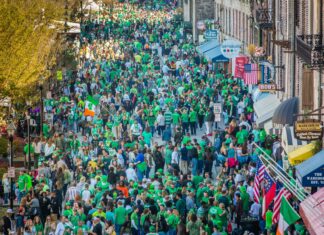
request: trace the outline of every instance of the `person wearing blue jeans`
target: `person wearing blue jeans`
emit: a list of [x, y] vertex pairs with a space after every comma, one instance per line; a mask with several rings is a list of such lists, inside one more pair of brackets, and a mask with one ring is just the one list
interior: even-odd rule
[[192, 158], [192, 175], [195, 175], [193, 176], [197, 175], [197, 170], [198, 162], [197, 158], [193, 157], [195, 158]]

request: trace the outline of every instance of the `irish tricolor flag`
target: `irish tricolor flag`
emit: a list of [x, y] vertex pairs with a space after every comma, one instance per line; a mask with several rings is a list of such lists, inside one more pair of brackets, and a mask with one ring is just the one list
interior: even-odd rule
[[282, 197], [281, 205], [280, 210], [280, 216], [276, 235], [284, 235], [285, 232], [290, 225], [294, 223], [300, 219], [300, 217], [296, 211], [294, 209], [289, 203], [285, 197]]
[[88, 96], [86, 102], [85, 100], [85, 105], [84, 116], [92, 116], [92, 118], [95, 114], [95, 112], [96, 104], [97, 106], [99, 102], [91, 96]]

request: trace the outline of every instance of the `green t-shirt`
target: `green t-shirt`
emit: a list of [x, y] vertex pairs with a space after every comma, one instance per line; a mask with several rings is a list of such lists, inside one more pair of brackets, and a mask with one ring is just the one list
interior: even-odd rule
[[175, 229], [179, 223], [180, 222], [179, 217], [175, 216], [177, 215], [172, 214], [168, 216], [166, 220], [167, 224], [172, 228]]
[[[24, 152], [27, 156], [28, 155], [29, 147], [28, 149], [28, 145], [27, 143], [24, 147]], [[33, 148], [32, 144], [30, 144], [30, 152], [32, 155], [35, 151], [34, 146]]]
[[131, 220], [134, 220], [136, 226], [139, 227], [138, 214], [135, 212], [134, 211], [131, 215]]
[[19, 191], [23, 191], [25, 188], [26, 182], [26, 180], [25, 177], [26, 179], [25, 175], [20, 175], [18, 178], [18, 185]]
[[152, 134], [153, 133], [144, 131], [142, 134], [142, 135], [144, 139], [145, 144], [150, 145], [151, 144]]
[[269, 210], [266, 212], [266, 229], [270, 229], [272, 225], [272, 222], [273, 212]]
[[172, 114], [172, 122], [174, 125], [178, 125], [179, 123], [180, 117], [179, 113], [175, 112]]
[[189, 120], [189, 115], [185, 112], [186, 113], [182, 113], [181, 118], [182, 122], [183, 122], [187, 123]]
[[189, 115], [189, 121], [192, 122], [196, 122], [197, 120], [197, 113], [195, 111], [191, 111]]
[[118, 206], [115, 210], [114, 212], [115, 216], [115, 223], [119, 225], [123, 225], [126, 221], [127, 212], [125, 208], [122, 206]]

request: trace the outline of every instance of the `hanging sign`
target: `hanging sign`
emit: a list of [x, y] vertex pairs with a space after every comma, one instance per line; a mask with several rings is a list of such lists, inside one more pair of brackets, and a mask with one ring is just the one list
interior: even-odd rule
[[220, 103], [215, 103], [214, 106], [214, 112], [215, 120], [213, 121], [217, 122], [220, 122], [221, 120], [222, 108], [222, 104]]
[[272, 92], [277, 90], [277, 85], [275, 84], [259, 84], [258, 87], [259, 91], [262, 92]]
[[8, 171], [7, 177], [10, 178], [15, 178], [15, 167], [10, 167], [9, 166]]
[[307, 175], [302, 177], [299, 173], [297, 169], [296, 173], [296, 176], [299, 181], [303, 187], [324, 187], [324, 166], [322, 165], [320, 166], [318, 166], [318, 168]]
[[294, 127], [295, 137], [300, 140], [303, 140], [308, 141], [322, 139], [323, 135], [323, 129], [322, 122], [318, 120], [315, 120], [312, 119], [308, 120], [296, 121]]
[[240, 52], [241, 48], [241, 42], [237, 40], [227, 40], [223, 42], [221, 46], [221, 51], [223, 55], [227, 58], [234, 58], [238, 56]]
[[213, 39], [217, 39], [218, 34], [217, 30], [206, 30], [206, 32], [204, 34], [205, 39], [209, 40]]
[[244, 72], [244, 65], [248, 63], [249, 59], [248, 57], [244, 56], [240, 56], [235, 58], [235, 72], [234, 74], [235, 78], [243, 78]]

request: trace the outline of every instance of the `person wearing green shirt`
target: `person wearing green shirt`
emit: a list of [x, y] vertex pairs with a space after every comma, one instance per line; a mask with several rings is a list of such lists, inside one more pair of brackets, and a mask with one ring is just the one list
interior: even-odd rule
[[266, 230], [270, 231], [272, 226], [272, 221], [273, 213], [271, 208], [269, 208], [266, 213], [265, 218], [266, 216]]
[[24, 197], [26, 193], [27, 187], [26, 177], [23, 171], [20, 171], [20, 176], [19, 174], [18, 180], [17, 182], [19, 191], [18, 198], [18, 202], [19, 204], [22, 198], [23, 197]]
[[245, 126], [241, 126], [240, 129], [240, 131], [236, 133], [237, 143], [238, 144], [242, 145], [247, 139], [249, 134], [248, 131], [247, 131]]
[[189, 118], [188, 111], [185, 109], [184, 109], [181, 114], [182, 127], [183, 133], [184, 134], [188, 133], [189, 131]]
[[197, 113], [193, 110], [192, 109], [189, 115], [189, 120], [191, 135], [196, 135], [196, 127], [197, 117]]
[[132, 234], [139, 234], [139, 221], [138, 216], [139, 208], [137, 207], [135, 207], [133, 212], [132, 213], [130, 218], [131, 220], [131, 228]]
[[114, 212], [115, 216], [115, 223], [116, 233], [118, 234], [122, 234], [121, 232], [122, 228], [126, 221], [127, 213], [126, 209], [124, 208], [123, 203], [122, 201], [118, 201], [118, 206], [115, 210]]
[[178, 215], [178, 211], [176, 210], [168, 209], [168, 215], [166, 219], [167, 225], [168, 223], [169, 229], [168, 234], [172, 234], [172, 235], [176, 234], [176, 230], [178, 223], [179, 225], [180, 220]]
[[153, 138], [151, 131], [150, 133], [150, 129], [148, 126], [142, 134], [142, 136], [144, 140], [145, 144], [146, 144], [149, 146], [147, 147], [151, 147], [152, 141], [152, 136]]

